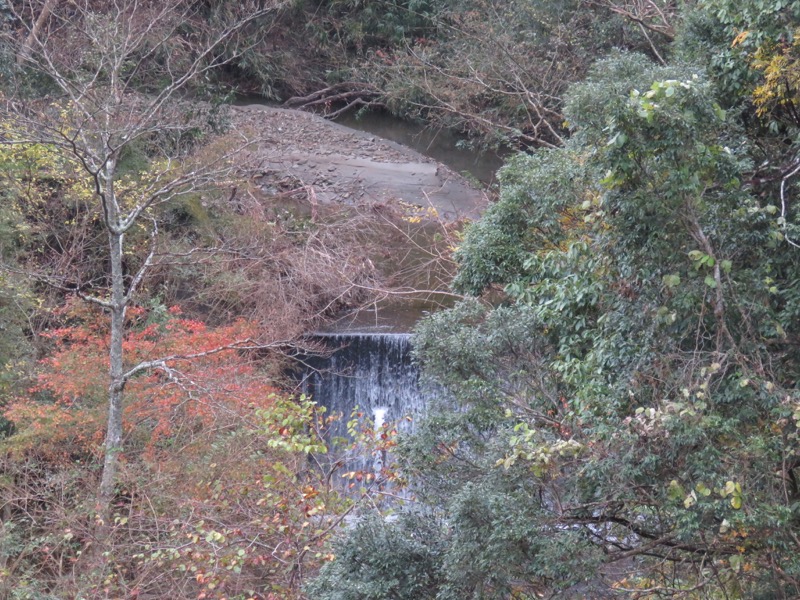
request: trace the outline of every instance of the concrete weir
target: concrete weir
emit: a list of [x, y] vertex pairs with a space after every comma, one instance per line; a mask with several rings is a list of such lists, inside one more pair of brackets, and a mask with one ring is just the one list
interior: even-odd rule
[[[406, 333], [361, 333], [350, 332], [318, 334], [313, 337], [331, 350], [330, 356], [313, 358], [308, 361], [310, 368], [304, 375], [303, 390], [331, 415], [341, 415], [340, 419], [334, 422], [329, 431], [329, 439], [350, 440], [347, 423], [356, 410], [362, 415], [360, 425], [380, 431], [384, 423], [397, 424], [399, 431], [412, 429], [413, 421], [425, 411], [425, 394], [420, 383], [419, 372], [411, 358], [412, 336]], [[342, 470], [379, 474], [387, 458], [384, 454], [356, 449], [340, 450], [335, 453], [345, 464]]]

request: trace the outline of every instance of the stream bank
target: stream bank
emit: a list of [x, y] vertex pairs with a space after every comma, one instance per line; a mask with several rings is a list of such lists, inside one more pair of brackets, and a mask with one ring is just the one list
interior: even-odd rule
[[232, 112], [233, 127], [247, 127], [257, 132], [264, 138], [255, 152], [262, 165], [262, 174], [256, 182], [267, 197], [278, 190], [278, 184], [289, 178], [298, 186], [305, 186], [314, 200], [322, 204], [335, 204], [355, 206], [377, 206], [389, 204], [410, 207], [414, 210], [428, 212], [434, 208], [439, 218], [449, 222], [477, 218], [489, 202], [487, 194], [463, 176], [441, 163], [407, 147], [366, 132], [353, 129], [310, 113], [255, 104], [234, 106]]

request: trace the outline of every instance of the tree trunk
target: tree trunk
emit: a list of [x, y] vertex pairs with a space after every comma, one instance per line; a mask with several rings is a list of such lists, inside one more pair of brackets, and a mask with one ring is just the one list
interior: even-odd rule
[[122, 423], [124, 378], [123, 345], [126, 302], [124, 286], [124, 276], [122, 264], [124, 234], [114, 232], [110, 226], [108, 231], [112, 281], [111, 300], [111, 313], [109, 385], [109, 400], [107, 430], [104, 449], [104, 460], [102, 476], [99, 492], [99, 509], [101, 518], [108, 525], [111, 514], [111, 503], [113, 498], [119, 455], [122, 450], [122, 438], [123, 430]]
[[46, 0], [45, 4], [22, 45], [16, 56], [17, 64], [21, 64], [28, 57], [31, 46], [38, 35], [43, 25], [49, 16], [57, 2], [57, 0]]

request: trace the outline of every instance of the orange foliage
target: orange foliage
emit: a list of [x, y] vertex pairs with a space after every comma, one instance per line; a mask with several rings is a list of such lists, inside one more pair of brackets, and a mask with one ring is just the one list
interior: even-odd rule
[[[59, 579], [58, 588], [64, 597], [75, 597], [78, 587], [86, 597], [147, 598], [300, 598], [304, 573], [314, 573], [324, 561], [333, 560], [327, 541], [353, 503], [338, 494], [324, 470], [309, 468], [309, 453], [324, 453], [323, 429], [330, 420], [310, 400], [277, 394], [251, 350], [228, 349], [189, 359], [179, 358], [131, 378], [125, 389], [124, 450], [111, 522], [114, 550], [103, 556], [102, 579], [92, 579], [91, 552], [82, 554], [94, 531], [94, 521], [86, 513], [86, 498], [92, 498], [105, 430], [109, 369], [107, 316], [77, 302], [58, 311], [57, 316], [64, 325], [45, 333], [54, 346], [49, 356], [40, 361], [38, 378], [27, 394], [6, 407], [5, 416], [15, 422], [16, 434], [4, 441], [0, 466], [20, 492], [11, 494], [14, 503], [32, 497], [42, 499], [23, 508], [45, 532], [30, 544], [33, 564], [53, 564], [54, 573], [68, 560], [80, 582], [67, 589]], [[147, 310], [137, 307], [129, 310], [125, 351], [127, 367], [169, 356], [203, 354], [255, 336], [255, 326], [243, 320], [218, 328], [184, 317], [177, 308]]]
[[[142, 450], [153, 456], [164, 444], [181, 435], [192, 435], [204, 427], [230, 425], [258, 409], [270, 406], [276, 390], [261, 372], [249, 351], [224, 347], [256, 336], [255, 325], [244, 320], [222, 327], [210, 328], [200, 321], [182, 318], [178, 306], [156, 314], [139, 307], [128, 310], [129, 331], [123, 343], [127, 368], [164, 357], [195, 355], [211, 351], [209, 355], [167, 360], [164, 367], [147, 370], [131, 378], [126, 387], [124, 419], [127, 451]], [[94, 454], [98, 451], [104, 437], [109, 379], [108, 325], [103, 313], [72, 303], [60, 311], [71, 325], [50, 330], [44, 335], [52, 340], [55, 348], [50, 356], [40, 361], [38, 380], [26, 397], [17, 399], [6, 407], [4, 416], [15, 423], [17, 445], [56, 457]]]

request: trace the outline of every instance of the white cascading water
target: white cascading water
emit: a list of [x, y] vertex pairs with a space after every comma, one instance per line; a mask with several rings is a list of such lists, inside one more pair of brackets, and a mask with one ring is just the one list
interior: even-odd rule
[[[410, 431], [414, 421], [424, 411], [425, 399], [421, 388], [418, 368], [411, 360], [411, 335], [404, 333], [348, 333], [320, 334], [314, 337], [332, 350], [331, 356], [311, 358], [307, 361], [312, 368], [305, 374], [303, 391], [321, 406], [325, 406], [327, 415], [342, 415], [330, 426], [329, 440], [340, 438], [351, 440], [346, 425], [356, 411], [361, 414], [362, 425], [369, 424], [377, 433], [385, 423], [396, 424], [399, 431]], [[386, 457], [382, 452], [369, 453], [343, 452], [341, 447], [336, 454], [347, 457], [343, 470], [370, 472], [379, 475], [385, 465]]]

